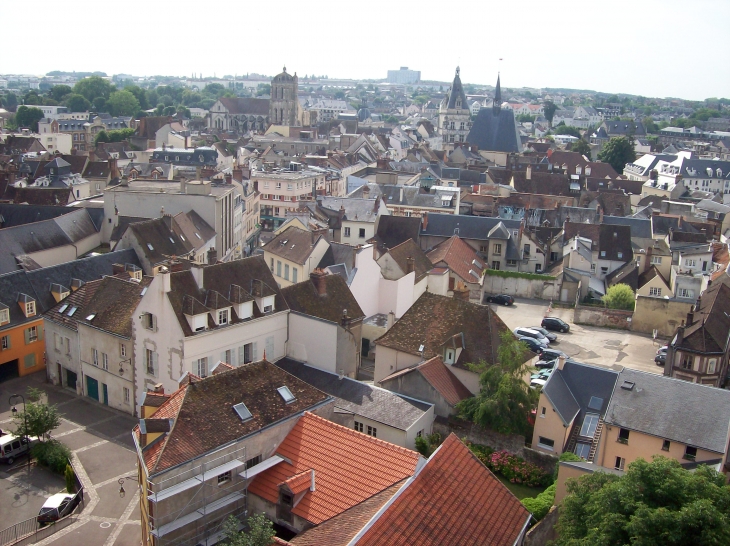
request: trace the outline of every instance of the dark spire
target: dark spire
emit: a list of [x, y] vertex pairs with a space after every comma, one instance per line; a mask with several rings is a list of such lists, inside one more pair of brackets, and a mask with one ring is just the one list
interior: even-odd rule
[[493, 103], [493, 110], [495, 114], [498, 114], [501, 109], [501, 105], [502, 101], [501, 93], [500, 76], [498, 72], [498, 78], [496, 86], [495, 95]]

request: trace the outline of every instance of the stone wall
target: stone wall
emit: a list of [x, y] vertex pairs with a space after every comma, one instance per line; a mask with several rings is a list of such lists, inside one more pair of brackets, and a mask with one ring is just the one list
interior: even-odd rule
[[675, 334], [677, 328], [686, 318], [692, 307], [693, 303], [639, 295], [636, 299], [636, 306], [632, 322], [632, 330], [652, 335], [655, 328], [659, 337], [669, 338]]
[[559, 284], [557, 279], [550, 280], [533, 280], [514, 277], [502, 277], [488, 274], [484, 276], [483, 291], [487, 294], [506, 294], [522, 298], [551, 300], [552, 299], [559, 299]]
[[615, 328], [628, 330], [632, 330], [632, 323], [634, 312], [630, 311], [611, 309], [600, 307], [584, 306], [579, 304], [575, 306], [574, 317], [574, 323], [594, 326]]
[[521, 456], [523, 458], [528, 462], [533, 464], [552, 474], [555, 472], [556, 465], [559, 459], [556, 456], [526, 447], [524, 447]]
[[545, 546], [549, 541], [557, 539], [558, 535], [554, 529], [559, 517], [559, 508], [554, 506], [542, 520], [535, 525], [527, 532], [523, 545], [526, 546]]

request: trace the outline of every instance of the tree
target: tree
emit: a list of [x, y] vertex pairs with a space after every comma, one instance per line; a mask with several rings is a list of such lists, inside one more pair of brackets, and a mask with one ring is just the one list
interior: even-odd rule
[[108, 138], [108, 142], [121, 142], [127, 139], [134, 134], [135, 130], [130, 128], [113, 130], [106, 132]]
[[271, 93], [271, 85], [269, 84], [258, 84], [256, 94], [256, 96], [270, 95]]
[[106, 103], [106, 105], [110, 113], [115, 116], [133, 116], [140, 108], [140, 104], [135, 95], [129, 91], [125, 90], [113, 92]]
[[66, 96], [72, 94], [72, 87], [65, 85], [55, 85], [49, 90], [49, 94], [55, 101], [63, 101]]
[[557, 110], [557, 106], [553, 102], [548, 100], [544, 102], [543, 107], [544, 115], [550, 124], [552, 124], [554, 114]]
[[97, 134], [94, 140], [94, 144], [97, 145], [100, 143], [106, 143], [110, 142], [109, 136], [106, 130], [102, 130], [97, 133]]
[[15, 93], [10, 92], [5, 96], [4, 100], [6, 108], [10, 111], [15, 111], [18, 104], [17, 95], [16, 97]]
[[604, 304], [609, 308], [633, 311], [635, 303], [635, 296], [634, 292], [629, 285], [622, 283], [618, 283], [608, 288], [605, 295], [601, 299]]
[[15, 121], [18, 127], [29, 127], [32, 131], [37, 132], [38, 130], [38, 123], [44, 116], [43, 111], [40, 109], [23, 105], [19, 107], [18, 106], [15, 117]]
[[66, 96], [64, 100], [67, 107], [71, 112], [85, 112], [90, 109], [91, 103], [83, 95], [73, 93]]
[[591, 154], [591, 150], [590, 146], [588, 142], [581, 138], [577, 141], [574, 142], [569, 145], [569, 149], [571, 152], [575, 152], [590, 158]]
[[144, 89], [134, 85], [125, 86], [124, 90], [129, 92], [133, 94], [137, 100], [139, 104], [139, 108], [145, 110], [150, 107], [147, 101], [147, 95]]
[[625, 137], [613, 137], [604, 146], [598, 156], [599, 160], [609, 164], [615, 169], [617, 173], [622, 174], [626, 164], [631, 163], [636, 160], [636, 155], [632, 141]]
[[268, 546], [272, 544], [275, 533], [273, 529], [273, 523], [262, 514], [255, 514], [246, 520], [247, 532], [239, 532], [240, 521], [232, 515], [224, 522], [223, 528], [226, 539], [225, 544], [229, 546]]
[[175, 115], [176, 111], [176, 110], [174, 106], [167, 106], [162, 110], [162, 115], [166, 116], [170, 116]]
[[554, 131], [555, 134], [560, 135], [568, 135], [573, 136], [577, 138], [581, 138], [581, 135], [579, 129], [575, 127], [562, 124], [557, 127]]
[[74, 85], [73, 92], [84, 96], [88, 101], [93, 102], [97, 97], [101, 97], [105, 100], [109, 98], [111, 94], [114, 90], [114, 86], [104, 79], [97, 76], [92, 76], [79, 81]]
[[708, 545], [730, 544], [730, 488], [725, 483], [725, 476], [702, 464], [693, 473], [683, 469], [676, 460], [658, 456], [651, 463], [639, 458], [630, 464], [625, 474], [621, 477], [598, 471], [567, 482], [568, 495], [562, 500], [557, 528], [559, 538], [553, 543], [557, 546], [617, 545], [621, 544], [678, 546], [683, 545]]
[[14, 427], [13, 432], [14, 436], [25, 437], [23, 436], [37, 437], [42, 441], [47, 441], [50, 437], [50, 432], [60, 425], [60, 417], [56, 405], [49, 405], [42, 402], [36, 402], [26, 401], [24, 411], [19, 411], [13, 414]]
[[430, 456], [441, 443], [441, 434], [436, 433], [424, 436], [422, 435], [417, 437], [415, 441], [416, 450], [422, 455], [427, 458]]
[[106, 107], [106, 99], [100, 96], [95, 98], [92, 102], [94, 109], [98, 112], [104, 112], [107, 110]]
[[460, 416], [483, 426], [504, 434], [527, 434], [530, 429], [529, 417], [538, 400], [538, 391], [531, 389], [524, 378], [529, 370], [529, 360], [526, 360], [527, 346], [515, 338], [511, 332], [506, 331], [501, 334], [496, 364], [489, 366], [483, 362], [470, 366], [475, 371], [480, 372], [480, 392], [475, 396], [461, 401], [457, 407]]
[[341, 100], [345, 98], [345, 93], [342, 91], [340, 90], [336, 92], [335, 91], [334, 98], [337, 99]]
[[657, 133], [658, 131], [658, 127], [657, 125], [651, 117], [646, 117], [642, 120], [647, 133]]

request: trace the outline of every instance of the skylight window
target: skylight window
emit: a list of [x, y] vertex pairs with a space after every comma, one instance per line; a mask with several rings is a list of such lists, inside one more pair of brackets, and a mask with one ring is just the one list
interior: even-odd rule
[[95, 314], [91, 314], [86, 317], [86, 320], [90, 321], [94, 319], [96, 315]]
[[64, 304], [59, 308], [58, 312], [62, 314], [68, 307], [68, 304]]
[[170, 242], [173, 244], [175, 244], [175, 242], [173, 238], [171, 237], [169, 237]]
[[141, 292], [140, 296], [144, 296], [146, 294], [148, 287], [144, 287]]
[[202, 237], [198, 234], [200, 233], [195, 232], [195, 234], [197, 238], [202, 240]]
[[149, 250], [154, 251], [154, 247], [151, 245], [153, 244], [147, 243], [147, 246]]
[[186, 241], [186, 240], [182, 234], [181, 233], [180, 238], [182, 241]]
[[280, 395], [287, 404], [293, 402], [295, 399], [294, 395], [291, 392], [287, 386], [283, 386], [276, 389]]
[[69, 311], [68, 310], [67, 316], [73, 316], [76, 311], [77, 311], [77, 307], [76, 306], [72, 306]]
[[599, 411], [601, 410], [603, 403], [603, 399], [598, 397], [592, 396], [589, 401], [588, 408], [593, 409]]
[[234, 411], [238, 414], [239, 418], [244, 422], [248, 421], [248, 420], [252, 419], [252, 415], [244, 403], [238, 403], [233, 406]]

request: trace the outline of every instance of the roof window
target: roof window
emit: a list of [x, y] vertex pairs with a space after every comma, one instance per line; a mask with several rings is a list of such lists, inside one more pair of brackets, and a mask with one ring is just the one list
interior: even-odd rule
[[284, 386], [277, 388], [277, 390], [280, 395], [287, 404], [293, 402], [295, 399], [294, 395], [291, 392], [287, 386]]
[[238, 415], [241, 419], [243, 423], [249, 420], [253, 417], [250, 411], [243, 402], [233, 405], [234, 410]]
[[68, 308], [68, 304], [64, 304], [59, 308], [58, 312], [61, 314]]
[[91, 314], [86, 317], [86, 320], [90, 321], [94, 319], [96, 315], [95, 314]]
[[70, 317], [74, 315], [74, 314], [77, 310], [77, 308], [76, 306], [72, 306], [66, 315]]
[[591, 396], [588, 406], [588, 408], [600, 411], [603, 405], [603, 399], [595, 396]]
[[150, 251], [154, 251], [154, 249], [151, 243], [147, 243], [147, 246]]
[[632, 391], [635, 385], [635, 382], [626, 380], [622, 383], [621, 387], [622, 389]]

